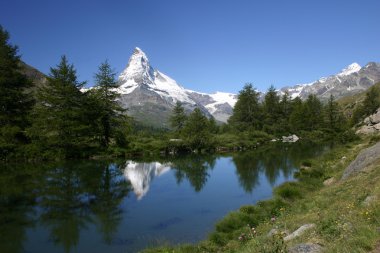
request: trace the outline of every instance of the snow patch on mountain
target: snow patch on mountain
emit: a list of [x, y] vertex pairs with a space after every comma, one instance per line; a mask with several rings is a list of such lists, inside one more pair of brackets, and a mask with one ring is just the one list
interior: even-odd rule
[[361, 66], [357, 63], [355, 62], [351, 64], [345, 68], [339, 73], [338, 72], [337, 76], [345, 76], [349, 75], [353, 73], [355, 73], [361, 70]]

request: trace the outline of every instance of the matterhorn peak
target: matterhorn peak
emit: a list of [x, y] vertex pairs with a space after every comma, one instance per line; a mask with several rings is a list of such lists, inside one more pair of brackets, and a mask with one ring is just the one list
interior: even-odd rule
[[120, 75], [119, 78], [120, 81], [123, 82], [130, 80], [132, 80], [136, 83], [141, 83], [145, 80], [152, 80], [154, 74], [154, 70], [153, 69], [150, 65], [149, 60], [146, 55], [140, 48], [136, 47], [133, 52], [133, 53], [130, 58], [127, 66]]
[[359, 71], [361, 68], [361, 66], [357, 63], [355, 62], [351, 64], [342, 70], [338, 75], [339, 76], [346, 76]]

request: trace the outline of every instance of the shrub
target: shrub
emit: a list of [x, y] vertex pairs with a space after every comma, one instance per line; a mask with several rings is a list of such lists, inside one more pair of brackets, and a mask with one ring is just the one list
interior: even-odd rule
[[275, 190], [275, 194], [285, 199], [292, 200], [303, 197], [302, 196], [302, 192], [298, 183], [294, 182], [287, 182], [280, 186]]

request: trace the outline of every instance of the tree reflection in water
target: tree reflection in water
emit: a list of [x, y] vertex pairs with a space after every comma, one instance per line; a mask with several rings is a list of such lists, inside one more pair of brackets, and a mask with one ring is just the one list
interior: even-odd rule
[[[105, 161], [73, 161], [60, 164], [28, 165], [5, 165], [0, 171], [0, 252], [24, 252], [29, 229], [34, 228], [45, 237], [44, 231], [48, 232], [50, 238], [40, 238], [45, 240], [49, 239], [50, 246], [36, 245], [47, 252], [51, 249], [61, 248], [64, 252], [71, 252], [77, 248], [80, 243], [80, 235], [83, 231], [95, 229], [102, 239], [103, 244], [110, 245], [116, 238], [120, 238], [119, 227], [125, 216], [122, 203], [133, 189], [139, 200], [148, 193], [150, 184], [155, 177], [165, 175], [174, 176], [178, 187], [186, 180], [195, 192], [201, 192], [208, 182], [219, 159], [233, 162], [229, 167], [235, 168], [235, 172], [240, 186], [245, 192], [252, 193], [262, 180], [266, 180], [273, 186], [278, 182], [278, 178], [291, 178], [295, 167], [299, 167], [302, 161], [323, 152], [326, 146], [316, 146], [310, 143], [293, 145], [278, 143], [257, 150], [222, 156], [218, 155], [191, 155], [142, 162], [130, 161], [113, 162]], [[213, 187], [224, 187], [217, 184]]]

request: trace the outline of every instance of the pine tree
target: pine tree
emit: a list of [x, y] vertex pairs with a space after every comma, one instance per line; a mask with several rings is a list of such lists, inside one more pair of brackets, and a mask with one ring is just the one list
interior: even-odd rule
[[304, 129], [305, 122], [304, 115], [305, 111], [303, 102], [302, 101], [299, 97], [296, 97], [292, 102], [291, 104], [292, 108], [292, 112], [289, 118], [290, 127], [293, 132], [296, 132]]
[[195, 108], [193, 112], [189, 116], [184, 127], [183, 131], [183, 135], [187, 144], [194, 150], [199, 150], [209, 146], [211, 136], [210, 135], [209, 122], [206, 116], [203, 115], [199, 108]]
[[287, 90], [285, 92], [281, 98], [280, 105], [280, 117], [279, 122], [280, 128], [283, 133], [289, 133], [290, 129], [290, 117], [292, 112], [292, 108], [291, 99]]
[[98, 71], [95, 75], [95, 88], [89, 91], [88, 94], [93, 101], [90, 105], [95, 105], [96, 110], [95, 119], [96, 126], [95, 127], [98, 131], [97, 135], [99, 136], [101, 146], [108, 147], [110, 143], [110, 139], [116, 136], [118, 131], [123, 131], [121, 127], [126, 123], [127, 119], [124, 113], [125, 111], [116, 100], [121, 96], [115, 90], [118, 86], [116, 78], [116, 74], [112, 69], [109, 63], [106, 61], [100, 65]]
[[330, 97], [324, 109], [325, 126], [327, 129], [327, 131], [335, 133], [343, 130], [346, 123], [346, 120], [338, 104], [335, 100], [333, 95], [330, 95]]
[[86, 117], [84, 108], [85, 96], [79, 89], [83, 87], [84, 83], [77, 80], [76, 71], [73, 65], [69, 63], [64, 55], [56, 68], [51, 68], [48, 78], [48, 83], [44, 86], [39, 88], [37, 92], [37, 103], [33, 111], [33, 125], [29, 130], [29, 134], [37, 146], [54, 154], [63, 157], [79, 156], [89, 143], [89, 138], [88, 134], [89, 130], [88, 122], [85, 121]]
[[253, 85], [249, 83], [244, 86], [243, 90], [239, 91], [238, 99], [234, 107], [232, 116], [230, 117], [229, 122], [230, 124], [239, 130], [246, 130], [250, 128], [260, 129], [262, 122], [261, 123], [262, 117], [262, 109], [259, 103], [259, 93], [254, 90]]
[[312, 131], [313, 130], [317, 130], [321, 128], [323, 120], [323, 113], [322, 115], [323, 109], [322, 104], [318, 98], [314, 95], [309, 95], [304, 105], [305, 106], [304, 111], [304, 122], [305, 122], [304, 126], [304, 130]]
[[24, 132], [25, 127], [27, 127], [29, 123], [27, 119], [28, 114], [33, 102], [31, 94], [27, 94], [26, 89], [30, 87], [31, 83], [26, 76], [22, 74], [19, 66], [20, 60], [17, 46], [14, 46], [9, 43], [9, 33], [0, 26], [0, 159], [5, 158], [16, 151], [16, 148], [23, 144], [27, 141]]
[[181, 102], [179, 101], [177, 101], [169, 120], [170, 120], [170, 124], [173, 130], [178, 133], [182, 130], [185, 124], [187, 117], [184, 111], [184, 109]]
[[264, 130], [271, 133], [276, 132], [278, 127], [280, 116], [280, 98], [274, 86], [272, 84], [268, 90], [265, 96], [263, 104], [263, 108], [264, 126], [265, 126]]

